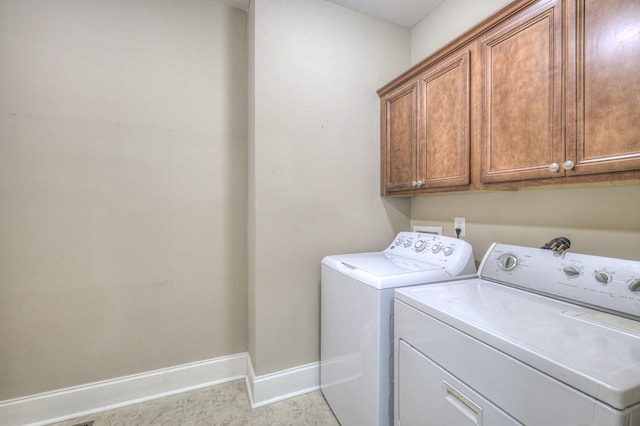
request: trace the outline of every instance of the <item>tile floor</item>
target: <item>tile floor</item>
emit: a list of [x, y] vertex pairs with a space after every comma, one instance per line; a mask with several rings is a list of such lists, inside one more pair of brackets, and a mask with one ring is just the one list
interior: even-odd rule
[[93, 426], [138, 426], [147, 425], [186, 426], [232, 425], [256, 425], [263, 426], [286, 425], [307, 425], [340, 426], [320, 391], [313, 392], [251, 410], [244, 379], [214, 386], [103, 412], [54, 424], [56, 426], [71, 426], [87, 422], [94, 421]]

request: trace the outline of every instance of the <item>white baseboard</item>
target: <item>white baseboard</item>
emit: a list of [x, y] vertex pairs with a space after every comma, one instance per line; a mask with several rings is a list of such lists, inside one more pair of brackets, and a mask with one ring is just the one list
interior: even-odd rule
[[252, 408], [256, 408], [310, 392], [319, 389], [320, 375], [320, 364], [317, 362], [285, 370], [275, 373], [256, 377], [252, 364], [251, 357], [247, 355], [247, 365], [246, 378], [249, 397]]
[[242, 378], [245, 377], [247, 353], [237, 354], [148, 372], [54, 391], [0, 402], [0, 424], [5, 426], [24, 425], [44, 425], [148, 400]]

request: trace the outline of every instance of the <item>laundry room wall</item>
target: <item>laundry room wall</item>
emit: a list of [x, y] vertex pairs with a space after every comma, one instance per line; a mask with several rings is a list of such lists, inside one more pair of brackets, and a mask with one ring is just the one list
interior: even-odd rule
[[[571, 250], [583, 253], [640, 260], [640, 216], [636, 213], [640, 207], [640, 185], [636, 183], [613, 184], [609, 183], [594, 186], [523, 189], [516, 191], [468, 193], [436, 194], [412, 198], [411, 215], [412, 224], [442, 226], [446, 234], [452, 236], [454, 217], [466, 217], [466, 240], [473, 244], [475, 258], [478, 262], [493, 241], [538, 247], [554, 237], [562, 235], [570, 238], [572, 242]], [[412, 29], [412, 62], [415, 64], [509, 2], [502, 0], [483, 1], [465, 0], [445, 0], [440, 6]]]
[[411, 29], [411, 63], [415, 64], [445, 45], [456, 37], [462, 34], [479, 22], [512, 1], [513, 0], [444, 0], [441, 4]]
[[409, 199], [380, 199], [379, 194], [379, 101], [376, 90], [410, 65], [410, 31], [321, 0], [290, 1], [261, 0], [252, 2], [250, 13], [250, 145], [249, 214], [249, 350], [257, 376], [319, 362], [320, 261], [325, 255], [363, 251], [375, 251], [383, 249], [398, 231], [409, 229]]
[[538, 247], [555, 237], [564, 236], [570, 239], [572, 252], [640, 260], [640, 216], [635, 213], [640, 207], [640, 185], [636, 184], [544, 189], [529, 189], [513, 191], [459, 194], [447, 194], [417, 197], [412, 200], [412, 224], [442, 226], [447, 235], [453, 236], [453, 218], [459, 216], [466, 217], [466, 240], [472, 244], [476, 261], [480, 261], [492, 242]]
[[246, 230], [246, 12], [209, 0], [2, 0], [0, 8], [0, 334], [0, 400], [243, 352], [247, 350]]

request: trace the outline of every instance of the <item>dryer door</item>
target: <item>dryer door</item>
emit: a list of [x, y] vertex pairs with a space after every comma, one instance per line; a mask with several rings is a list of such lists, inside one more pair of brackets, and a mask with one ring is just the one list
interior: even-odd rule
[[520, 423], [449, 374], [417, 350], [402, 340], [399, 343], [398, 366], [398, 407], [396, 407], [396, 425], [408, 426], [419, 425], [446, 425], [450, 426], [491, 425], [499, 426], [508, 425], [522, 425]]

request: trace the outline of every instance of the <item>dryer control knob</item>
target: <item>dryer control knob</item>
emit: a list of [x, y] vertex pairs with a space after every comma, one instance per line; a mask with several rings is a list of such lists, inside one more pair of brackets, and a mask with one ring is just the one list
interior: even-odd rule
[[440, 245], [436, 244], [432, 246], [432, 251], [434, 254], [440, 252], [442, 248]]
[[563, 272], [569, 277], [574, 277], [580, 275], [580, 270], [576, 266], [570, 265], [563, 268]]
[[630, 291], [640, 291], [640, 278], [634, 278], [630, 280], [629, 280], [627, 284]]
[[514, 269], [515, 269], [518, 264], [518, 259], [515, 254], [507, 253], [505, 254], [504, 254], [498, 258], [498, 265], [502, 270], [506, 271], [510, 271]]
[[451, 255], [453, 253], [454, 249], [453, 247], [445, 247], [443, 250], [444, 255], [447, 256]]
[[595, 280], [602, 284], [608, 284], [610, 280], [610, 278], [609, 274], [603, 271], [595, 271], [595, 275], [594, 276]]
[[406, 240], [403, 245], [405, 246], [403, 247], [409, 247], [411, 245], [411, 241], [410, 240]]
[[418, 251], [423, 251], [426, 247], [426, 241], [422, 240], [418, 240], [414, 245], [415, 249]]

